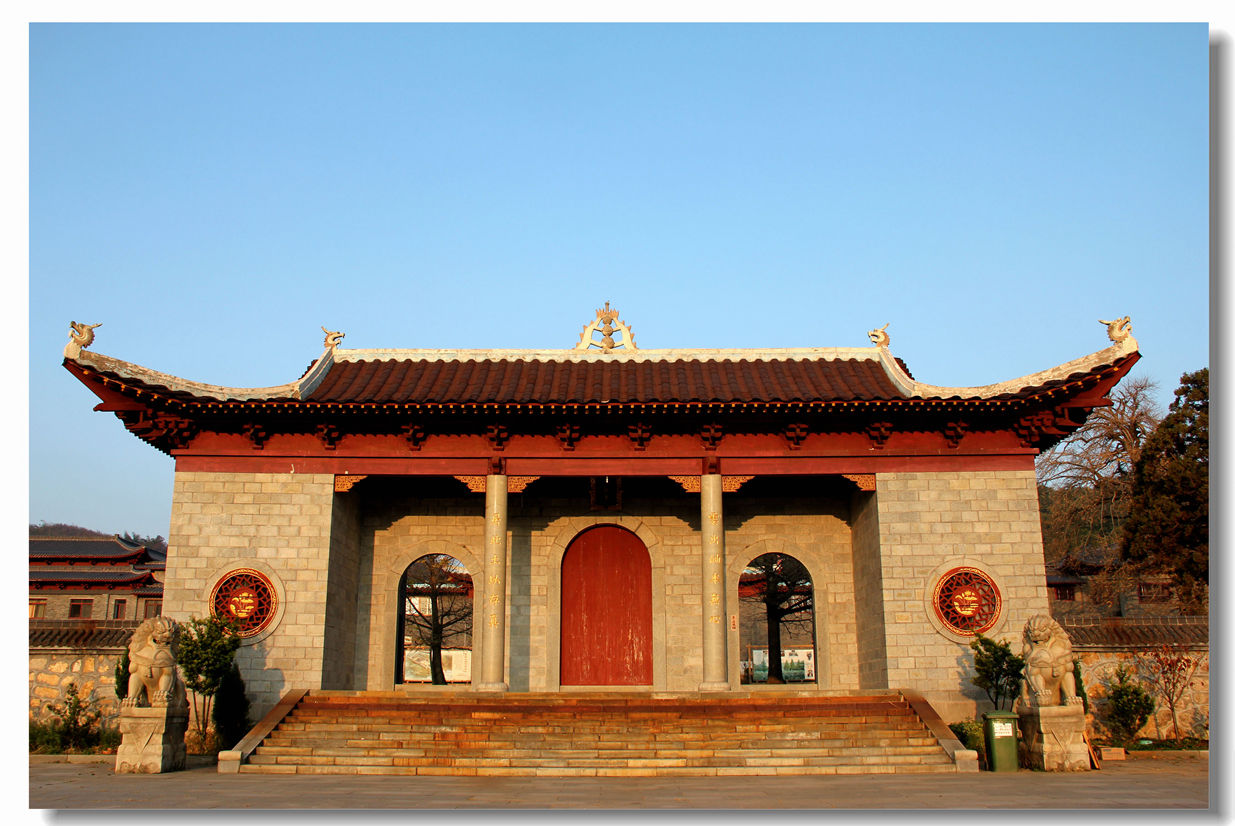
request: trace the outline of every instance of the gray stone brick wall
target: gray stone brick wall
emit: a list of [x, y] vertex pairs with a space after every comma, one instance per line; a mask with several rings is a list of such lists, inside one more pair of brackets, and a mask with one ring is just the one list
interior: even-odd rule
[[966, 639], [944, 632], [930, 603], [936, 581], [951, 568], [967, 566], [981, 569], [993, 578], [1002, 596], [1002, 616], [985, 636], [1016, 643], [1029, 616], [1048, 611], [1035, 474], [1032, 470], [879, 474], [877, 496], [886, 634], [888, 686], [892, 688], [914, 686], [941, 703], [977, 700], [985, 696], [970, 683], [972, 657]]
[[354, 668], [358, 612], [357, 593], [361, 569], [360, 518], [357, 498], [344, 494], [335, 494], [330, 536], [322, 676], [322, 689], [354, 689], [363, 685], [357, 680]]
[[175, 475], [164, 598], [164, 614], [180, 621], [208, 615], [210, 592], [221, 577], [234, 568], [252, 567], [269, 576], [279, 592], [280, 604], [272, 631], [242, 645], [237, 657], [252, 705], [251, 713], [257, 720], [291, 687], [321, 688], [323, 676], [323, 658], [333, 503], [333, 474], [249, 474], [206, 472], [179, 472]]
[[858, 617], [857, 632], [859, 686], [865, 689], [888, 688], [887, 657], [885, 638], [884, 599], [880, 545], [880, 528], [877, 497], [875, 493], [856, 493], [851, 504], [855, 611]]

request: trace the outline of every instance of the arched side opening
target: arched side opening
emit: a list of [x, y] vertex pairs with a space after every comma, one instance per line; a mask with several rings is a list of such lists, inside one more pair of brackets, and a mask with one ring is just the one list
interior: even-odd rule
[[416, 559], [406, 568], [399, 582], [395, 661], [395, 684], [412, 683], [442, 685], [471, 682], [474, 588], [471, 575], [460, 560], [447, 554], [426, 554]]
[[771, 551], [754, 557], [743, 569], [738, 582], [740, 683], [745, 684], [817, 684], [819, 666], [816, 642], [815, 587], [808, 570], [795, 556]]
[[651, 686], [653, 681], [652, 569], [648, 550], [636, 534], [617, 525], [599, 525], [581, 532], [571, 542], [562, 558], [561, 569], [560, 658], [560, 684], [564, 686], [595, 686], [610, 685]]

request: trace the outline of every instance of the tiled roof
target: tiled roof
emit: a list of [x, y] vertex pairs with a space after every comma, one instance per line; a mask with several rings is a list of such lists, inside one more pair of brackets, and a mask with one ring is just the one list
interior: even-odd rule
[[29, 645], [31, 649], [46, 648], [122, 649], [127, 647], [133, 632], [141, 621], [137, 620], [29, 620]]
[[327, 350], [297, 382], [262, 388], [238, 388], [194, 382], [85, 350], [65, 364], [84, 378], [91, 375], [161, 399], [212, 404], [254, 402], [294, 407], [304, 403], [579, 404], [596, 403], [801, 402], [988, 399], [1011, 400], [1032, 396], [1127, 367], [1139, 357], [1135, 340], [1130, 338], [1092, 354], [1018, 379], [976, 387], [939, 387], [914, 380], [901, 360], [882, 347], [725, 350], [642, 350], [608, 356], [596, 352], [529, 350]]
[[154, 549], [115, 536], [107, 537], [29, 537], [29, 555], [31, 561], [41, 564], [64, 562], [75, 564], [130, 565], [151, 570], [163, 570], [166, 565], [166, 551]]
[[139, 572], [124, 568], [98, 568], [94, 569], [72, 568], [41, 567], [29, 569], [30, 583], [65, 582], [113, 583], [136, 583], [153, 578], [149, 572]]
[[164, 586], [147, 570], [138, 571], [128, 568], [88, 568], [78, 567], [68, 568], [39, 566], [29, 568], [29, 587], [32, 593], [58, 589], [69, 590], [119, 589], [137, 596], [162, 596]]
[[309, 401], [515, 403], [571, 404], [621, 402], [763, 402], [876, 400], [904, 397], [876, 360], [841, 359], [837, 360], [700, 361], [598, 361], [554, 362], [515, 360], [493, 360], [457, 362], [418, 360], [343, 361], [336, 364], [309, 397]]
[[1130, 617], [1091, 619], [1059, 618], [1060, 622], [1071, 640], [1074, 648], [1100, 648], [1145, 649], [1161, 645], [1208, 646], [1208, 618], [1198, 617], [1169, 617]]
[[72, 557], [105, 559], [138, 555], [145, 551], [144, 546], [113, 536], [107, 537], [29, 537], [29, 552], [31, 557]]

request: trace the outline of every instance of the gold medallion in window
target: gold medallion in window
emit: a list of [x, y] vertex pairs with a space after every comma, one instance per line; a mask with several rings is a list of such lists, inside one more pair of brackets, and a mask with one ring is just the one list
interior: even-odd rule
[[936, 585], [932, 602], [938, 616], [950, 631], [965, 636], [972, 636], [990, 629], [1000, 617], [1001, 599], [998, 589], [992, 579], [982, 571], [972, 567], [963, 567], [951, 570], [942, 577]]
[[263, 630], [273, 617], [277, 606], [277, 597], [274, 587], [264, 575], [252, 569], [239, 569], [229, 573], [218, 582], [211, 596], [211, 611], [215, 616], [231, 620], [239, 636], [251, 637]]

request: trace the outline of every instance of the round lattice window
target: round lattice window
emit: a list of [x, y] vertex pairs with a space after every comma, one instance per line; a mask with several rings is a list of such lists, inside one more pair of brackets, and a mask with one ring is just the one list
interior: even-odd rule
[[949, 630], [960, 635], [971, 636], [990, 629], [998, 620], [1001, 607], [1001, 597], [995, 584], [987, 574], [975, 568], [964, 567], [951, 570], [941, 578], [935, 588], [933, 603], [937, 614]]
[[274, 616], [277, 605], [277, 596], [273, 585], [263, 574], [251, 569], [240, 569], [229, 573], [221, 579], [215, 588], [211, 598], [211, 611], [216, 616], [232, 620], [239, 637], [249, 637], [256, 635], [266, 627]]

